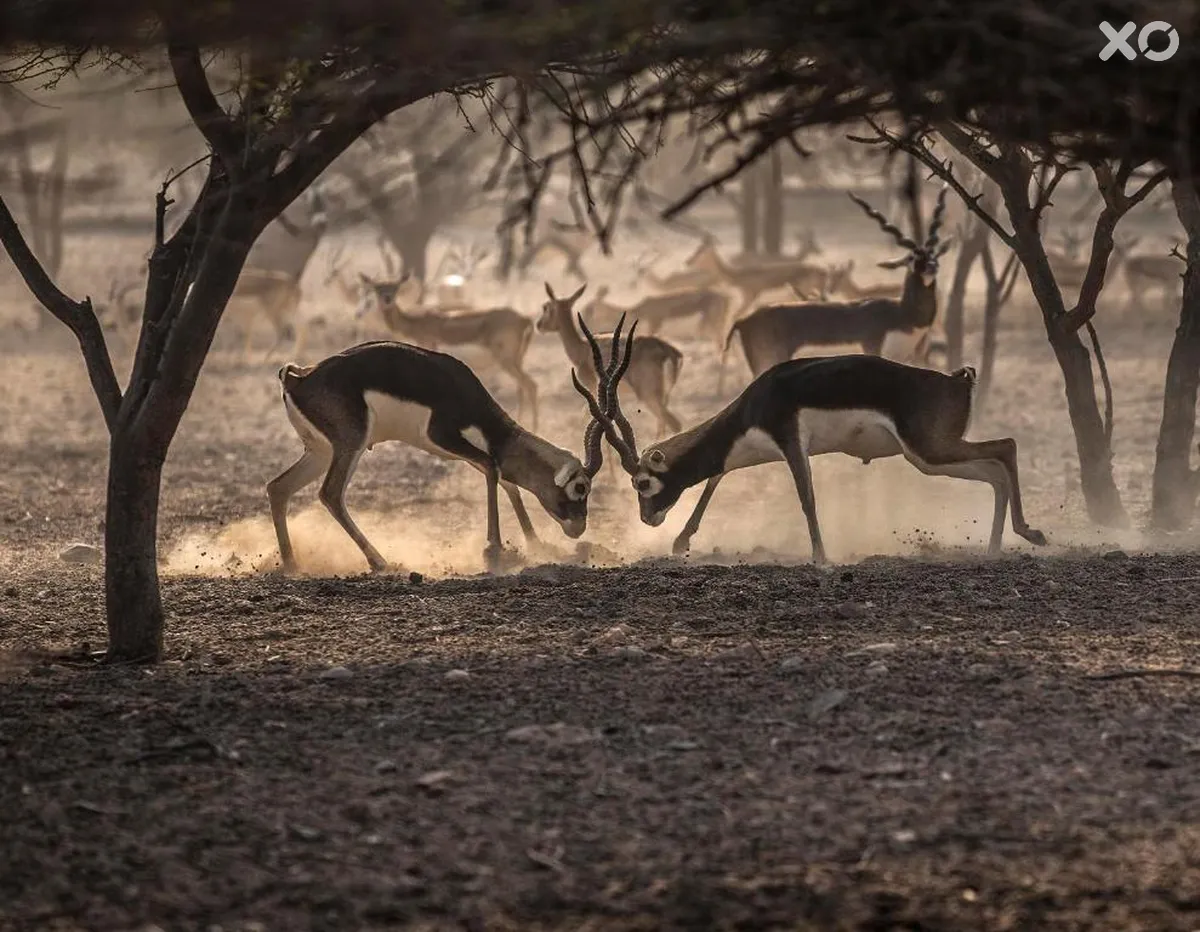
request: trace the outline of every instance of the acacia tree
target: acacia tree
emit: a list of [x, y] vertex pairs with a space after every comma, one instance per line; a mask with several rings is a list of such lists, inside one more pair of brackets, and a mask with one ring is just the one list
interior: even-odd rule
[[1165, 530], [1180, 530], [1190, 526], [1195, 517], [1197, 497], [1200, 492], [1200, 472], [1191, 468], [1191, 454], [1195, 437], [1197, 397], [1200, 392], [1200, 195], [1193, 172], [1188, 169], [1188, 159], [1179, 159], [1183, 169], [1172, 174], [1171, 191], [1177, 213], [1186, 233], [1185, 269], [1179, 323], [1168, 359], [1165, 379], [1163, 410], [1157, 442], [1152, 484], [1151, 519], [1152, 526]]
[[[356, 22], [350, 8], [332, 32], [301, 25], [309, 21], [292, 12], [282, 21], [266, 6], [214, 4], [190, 7], [160, 2], [132, 12], [120, 39], [160, 41], [180, 99], [210, 149], [203, 185], [179, 226], [168, 236], [165, 227], [169, 183], [157, 195], [156, 239], [149, 260], [141, 328], [128, 385], [121, 388], [89, 297], [78, 301], [62, 292], [27, 243], [6, 203], [0, 198], [0, 239], [36, 298], [76, 336], [110, 436], [105, 527], [105, 584], [110, 662], [154, 661], [162, 654], [164, 613], [158, 580], [157, 524], [163, 466], [228, 301], [254, 241], [342, 152], [387, 114], [437, 93], [471, 88], [506, 68], [547, 68], [550, 48], [586, 57], [585, 49], [573, 43], [573, 27], [551, 24], [543, 31], [525, 31], [501, 51], [470, 21], [458, 34], [445, 22], [438, 62], [413, 65], [414, 48], [394, 37], [407, 11], [394, 10], [390, 21], [369, 6]], [[26, 62], [26, 72], [63, 74], [84, 60], [78, 51], [61, 59], [45, 49], [56, 41], [38, 37], [43, 50]], [[23, 25], [55, 38], [70, 17], [46, 0], [30, 9], [47, 17]], [[620, 39], [624, 27], [614, 19], [589, 37], [604, 49]], [[69, 22], [86, 35], [111, 35], [113, 23], [82, 18]], [[201, 49], [231, 49], [210, 72]], [[234, 77], [228, 87], [220, 87], [215, 67]], [[15, 63], [5, 73], [21, 73]]]
[[[1129, 159], [1091, 161], [1090, 166], [1104, 205], [1095, 222], [1084, 280], [1075, 304], [1069, 308], [1051, 266], [1040, 232], [1042, 217], [1058, 184], [1072, 167], [1009, 142], [999, 142], [950, 121], [936, 124], [937, 135], [997, 186], [1011, 230], [985, 207], [981, 193], [969, 192], [947, 161], [933, 152], [925, 133], [908, 133], [902, 137], [876, 126], [880, 140], [903, 149], [922, 162], [954, 189], [975, 215], [1017, 256], [1042, 314], [1047, 337], [1063, 375], [1068, 412], [1075, 435], [1083, 494], [1090, 518], [1101, 525], [1122, 526], [1129, 523], [1112, 472], [1112, 391], [1093, 320], [1114, 249], [1113, 236], [1117, 223], [1167, 177], [1165, 169], [1154, 170], [1131, 191], [1127, 190], [1139, 166]], [[1091, 357], [1079, 333], [1086, 330], [1095, 352], [1106, 398], [1103, 418], [1098, 406]]]

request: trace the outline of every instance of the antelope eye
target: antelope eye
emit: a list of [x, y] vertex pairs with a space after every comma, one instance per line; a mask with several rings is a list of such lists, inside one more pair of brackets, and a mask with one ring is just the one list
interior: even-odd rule
[[587, 482], [579, 481], [574, 484], [572, 488], [573, 492], [573, 497], [577, 499], [581, 499], [586, 496], [589, 490]]
[[639, 493], [643, 493], [649, 491], [651, 487], [651, 479], [642, 477], [644, 478], [638, 478], [634, 480], [634, 487]]

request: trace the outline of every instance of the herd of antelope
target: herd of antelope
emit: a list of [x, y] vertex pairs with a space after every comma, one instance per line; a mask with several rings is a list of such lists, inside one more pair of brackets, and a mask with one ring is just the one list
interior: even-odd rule
[[[287, 525], [288, 501], [297, 491], [320, 480], [320, 500], [377, 572], [388, 564], [352, 520], [344, 496], [362, 454], [380, 442], [398, 441], [446, 459], [464, 460], [485, 476], [487, 497], [487, 566], [496, 570], [500, 553], [498, 491], [502, 487], [527, 540], [536, 536], [520, 493], [527, 492], [575, 539], [586, 530], [589, 496], [607, 443], [632, 481], [643, 522], [657, 527], [685, 489], [703, 483], [703, 492], [672, 550], [685, 553], [720, 480], [731, 470], [772, 462], [787, 462], [808, 524], [814, 561], [825, 561], [808, 458], [837, 451], [863, 461], [901, 455], [922, 473], [982, 481], [993, 487], [995, 502], [988, 552], [999, 552], [1006, 516], [1016, 534], [1037, 545], [1046, 539], [1024, 521], [1014, 440], [966, 441], [976, 375], [968, 366], [946, 374], [934, 365], [938, 264], [952, 244], [943, 234], [946, 188], [941, 189], [927, 230], [908, 235], [862, 199], [850, 197], [903, 253], [879, 266], [904, 272], [897, 283], [863, 287], [853, 280], [854, 263], [826, 266], [813, 260], [821, 249], [810, 235], [795, 254], [784, 258], [728, 260], [708, 238], [680, 269], [660, 278], [643, 256], [635, 268], [648, 293], [633, 305], [613, 304], [603, 284], [582, 304], [588, 282], [561, 296], [545, 282], [546, 300], [535, 318], [508, 306], [472, 307], [464, 289], [487, 252], [451, 250], [452, 273], [435, 272], [436, 301], [427, 302], [426, 285], [385, 258], [385, 278], [344, 273], [337, 253], [327, 280], [354, 306], [356, 322], [372, 316], [400, 341], [366, 341], [312, 365], [287, 364], [278, 373], [286, 413], [304, 448], [300, 459], [268, 484], [270, 507], [284, 571], [297, 569]], [[738, 341], [753, 379], [740, 395], [703, 422], [686, 430], [669, 403], [686, 355], [660, 334], [666, 324], [690, 319], [713, 344], [719, 395], [728, 351]], [[299, 356], [303, 330], [296, 325], [300, 279], [326, 229], [319, 210], [307, 227], [289, 227], [302, 253], [289, 274], [245, 272], [229, 307], [235, 321], [249, 335], [256, 319], [267, 319], [275, 333], [273, 351], [290, 336]], [[535, 333], [556, 334], [589, 417], [580, 458], [538, 436], [538, 386], [524, 366]], [[505, 412], [466, 364], [450, 353], [469, 343], [484, 349], [518, 389], [517, 419]], [[658, 441], [639, 453], [633, 429], [620, 406], [627, 391], [655, 418]], [[1125, 254], [1126, 274], [1143, 289], [1179, 275], [1177, 266]], [[581, 278], [578, 245], [556, 228], [552, 244]], [[849, 344], [861, 354], [793, 359], [803, 349]], [[885, 342], [894, 334], [910, 338], [910, 353], [900, 361], [883, 358]], [[1078, 262], [1068, 249], [1053, 259], [1066, 287]], [[763, 297], [788, 288], [795, 300], [764, 304]], [[115, 290], [110, 307], [121, 308], [125, 297]]]

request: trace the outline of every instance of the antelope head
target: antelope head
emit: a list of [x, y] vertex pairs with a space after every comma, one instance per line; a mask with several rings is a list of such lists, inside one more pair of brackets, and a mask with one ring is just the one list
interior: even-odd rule
[[566, 315], [568, 319], [576, 302], [582, 295], [588, 286], [585, 282], [572, 294], [564, 298], [557, 297], [549, 283], [545, 282], [545, 289], [549, 300], [543, 304], [541, 313], [535, 325], [537, 332], [558, 332], [560, 328], [560, 314]]
[[[586, 400], [594, 422], [617, 454], [638, 496], [640, 516], [644, 524], [657, 527], [662, 524], [667, 514], [691, 483], [684, 480], [688, 460], [707, 423], [656, 443], [639, 454], [633, 428], [621, 409], [617, 389], [618, 379], [601, 380], [600, 398], [594, 397], [573, 373], [573, 386]], [[620, 361], [616, 360], [619, 343], [620, 325], [614, 333], [613, 354], [608, 367], [617, 366], [616, 372], [623, 372], [629, 366], [636, 321], [628, 333]], [[580, 317], [579, 325], [591, 348], [593, 358], [598, 370], [603, 360], [597, 341]]]
[[936, 315], [936, 282], [939, 260], [951, 247], [952, 239], [941, 240], [941, 228], [943, 223], [948, 186], [942, 185], [927, 234], [921, 244], [906, 235], [878, 211], [852, 193], [848, 196], [908, 253], [899, 258], [878, 263], [880, 267], [890, 269], [907, 268], [901, 301], [907, 307], [913, 308], [922, 326], [930, 325]]

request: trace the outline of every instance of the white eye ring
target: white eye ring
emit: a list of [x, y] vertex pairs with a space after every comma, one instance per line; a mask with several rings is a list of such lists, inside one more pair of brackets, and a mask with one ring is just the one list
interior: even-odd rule
[[650, 453], [648, 460], [648, 464], [651, 470], [658, 472], [665, 472], [667, 469], [667, 463], [665, 455], [662, 451], [656, 449]]

